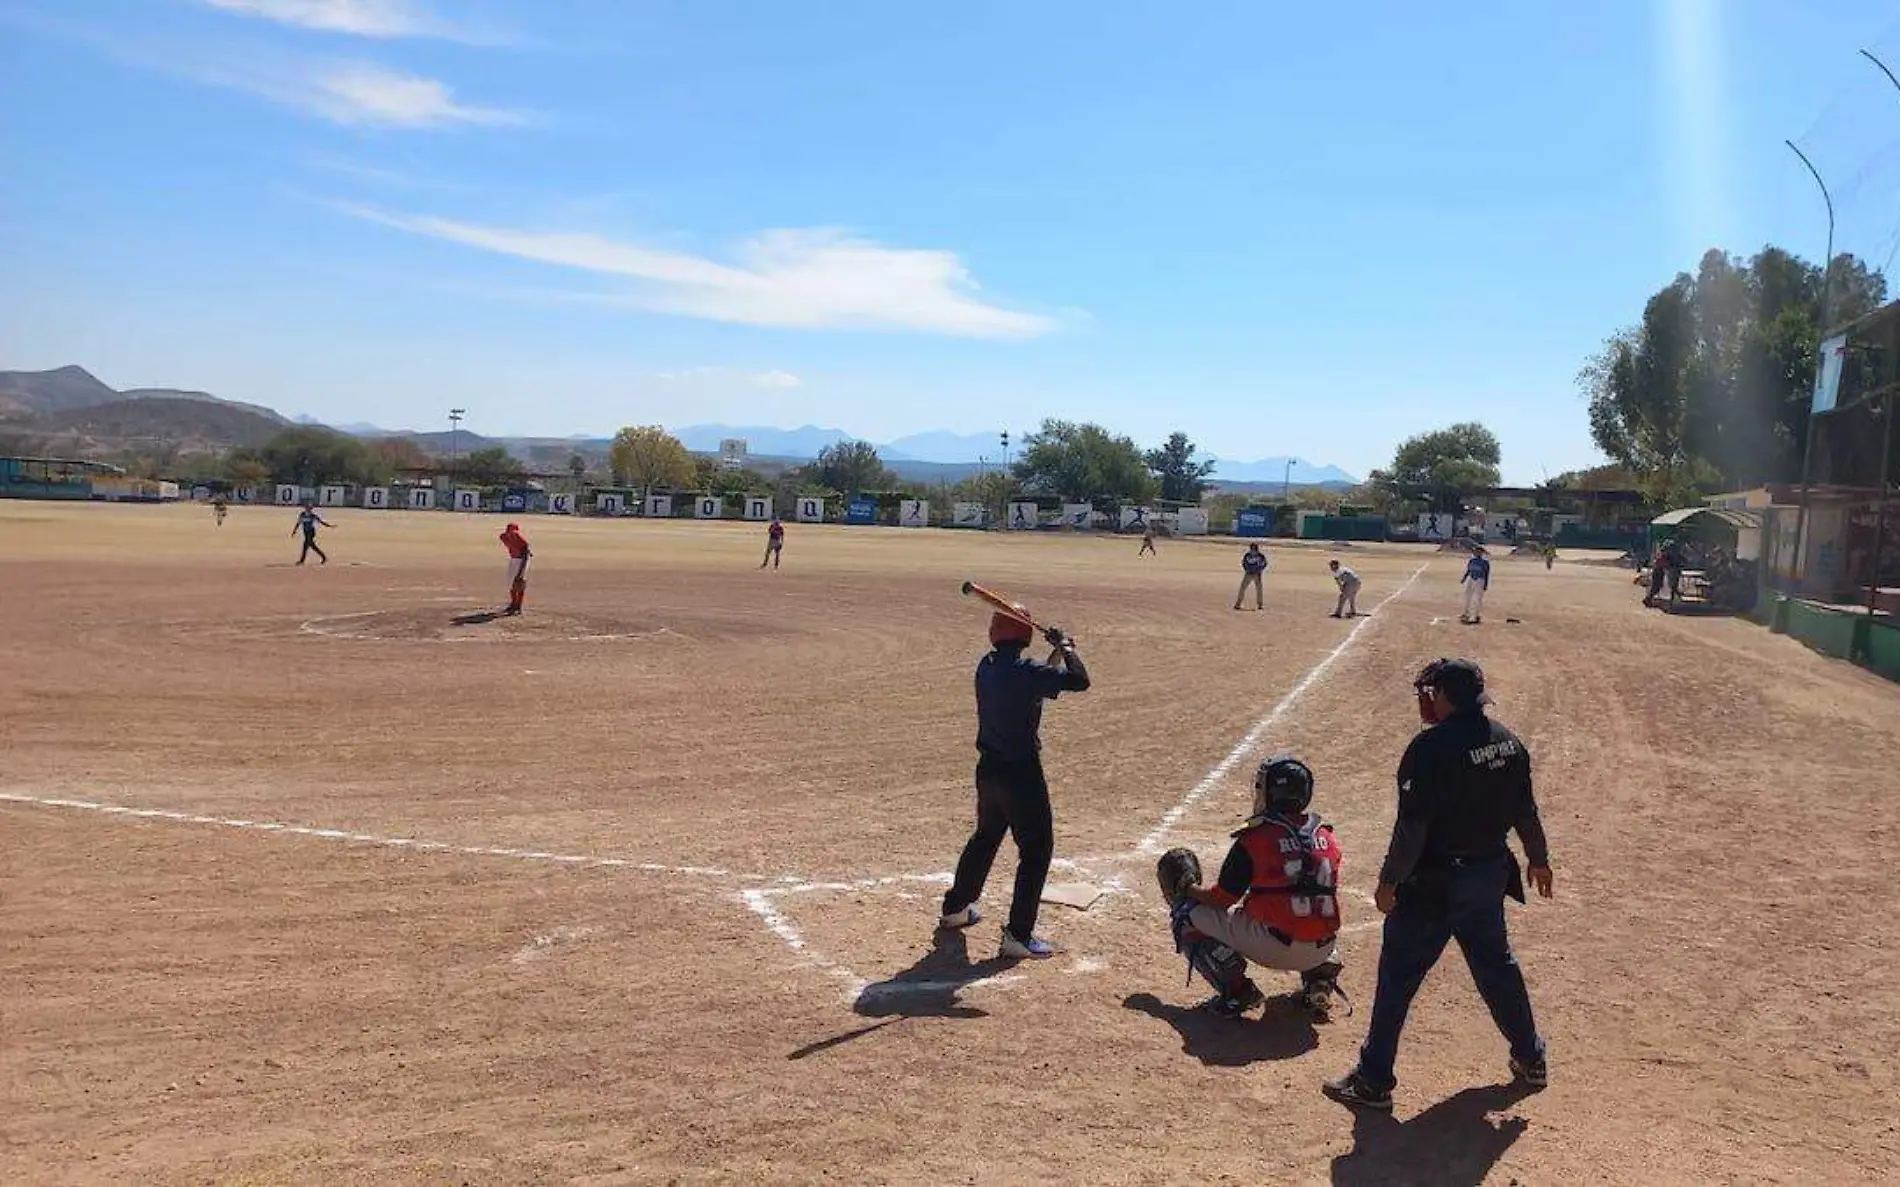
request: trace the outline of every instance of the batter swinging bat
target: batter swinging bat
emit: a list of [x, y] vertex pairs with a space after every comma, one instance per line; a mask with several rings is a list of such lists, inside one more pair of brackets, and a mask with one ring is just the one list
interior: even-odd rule
[[1040, 634], [1045, 628], [1026, 615], [1012, 602], [1000, 595], [973, 582], [967, 580], [962, 584], [961, 591], [965, 596], [974, 596], [989, 604], [1000, 612], [1027, 625]]

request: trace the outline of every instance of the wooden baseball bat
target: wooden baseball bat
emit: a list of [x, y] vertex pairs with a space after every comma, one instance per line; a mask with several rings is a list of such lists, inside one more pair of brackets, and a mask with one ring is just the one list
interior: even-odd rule
[[1020, 610], [1016, 605], [1006, 598], [978, 584], [967, 580], [962, 584], [961, 591], [965, 596], [974, 596], [987, 603], [1007, 616], [1024, 623], [1038, 633], [1046, 629]]

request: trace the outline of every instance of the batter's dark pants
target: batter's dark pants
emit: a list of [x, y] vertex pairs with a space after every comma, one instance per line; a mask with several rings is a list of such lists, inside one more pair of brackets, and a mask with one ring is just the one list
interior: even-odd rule
[[963, 849], [952, 886], [944, 898], [943, 911], [948, 916], [978, 901], [1005, 833], [1013, 837], [1018, 853], [1018, 866], [1007, 930], [1022, 942], [1032, 938], [1054, 848], [1053, 815], [1046, 781], [1039, 759], [1010, 763], [981, 758], [976, 769], [977, 815], [976, 828]]
[[1479, 992], [1515, 1058], [1530, 1061], [1544, 1057], [1544, 1044], [1536, 1029], [1528, 990], [1507, 938], [1504, 902], [1515, 858], [1507, 853], [1442, 871], [1442, 893], [1414, 894], [1410, 885], [1402, 890], [1397, 907], [1385, 918], [1376, 990], [1368, 1032], [1359, 1056], [1358, 1071], [1369, 1084], [1389, 1091], [1396, 1084], [1395, 1063], [1400, 1038], [1413, 998], [1451, 940], [1457, 939]]
[[310, 553], [315, 552], [323, 562], [327, 564], [327, 556], [317, 544], [313, 533], [303, 538], [298, 564], [303, 564]]

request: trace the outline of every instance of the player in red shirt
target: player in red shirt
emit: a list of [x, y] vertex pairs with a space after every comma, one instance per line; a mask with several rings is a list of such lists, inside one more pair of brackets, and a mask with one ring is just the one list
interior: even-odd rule
[[[1156, 868], [1165, 892], [1175, 896], [1170, 905], [1177, 950], [1187, 954], [1191, 966], [1212, 984], [1218, 995], [1205, 1004], [1215, 1012], [1236, 1017], [1265, 998], [1247, 974], [1248, 963], [1302, 974], [1301, 1004], [1318, 1020], [1328, 1020], [1340, 972], [1336, 940], [1342, 921], [1337, 891], [1343, 854], [1329, 824], [1308, 810], [1315, 786], [1310, 768], [1290, 755], [1277, 755], [1263, 762], [1256, 773], [1253, 812], [1235, 838], [1214, 887], [1199, 887], [1199, 861], [1188, 849], [1171, 850]], [[1178, 874], [1183, 864], [1193, 872], [1185, 879]]]
[[525, 577], [531, 553], [528, 543], [516, 523], [508, 523], [499, 537], [509, 554], [508, 575], [510, 590], [510, 603], [504, 613], [508, 615], [519, 615], [522, 611], [526, 585]]
[[768, 562], [775, 571], [778, 567], [784, 541], [785, 529], [781, 520], [775, 514], [768, 528], [768, 539], [765, 554], [761, 562], [760, 569], [766, 569]]

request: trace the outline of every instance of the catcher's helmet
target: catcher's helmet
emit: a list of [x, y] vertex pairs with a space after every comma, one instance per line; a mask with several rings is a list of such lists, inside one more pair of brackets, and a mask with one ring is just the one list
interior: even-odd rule
[[1263, 761], [1256, 772], [1254, 787], [1253, 818], [1259, 818], [1271, 815], [1294, 816], [1304, 813], [1310, 804], [1314, 791], [1314, 776], [1308, 766], [1290, 755], [1280, 754]]

